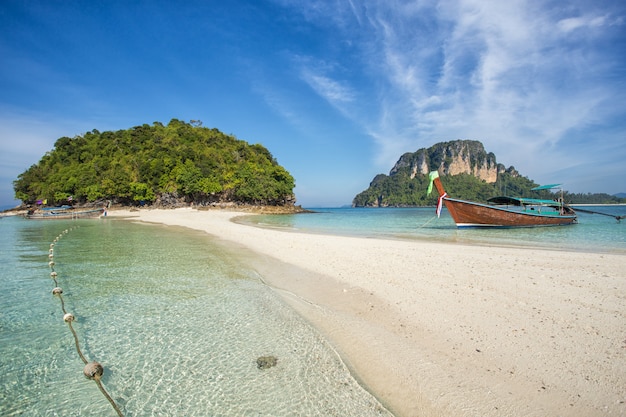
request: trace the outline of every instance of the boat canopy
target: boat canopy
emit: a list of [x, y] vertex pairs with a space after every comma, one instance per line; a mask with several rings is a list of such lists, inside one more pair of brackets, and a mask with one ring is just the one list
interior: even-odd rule
[[51, 211], [56, 210], [66, 210], [71, 209], [74, 207], [67, 205], [62, 205], [64, 206], [50, 207], [41, 207], [41, 210]]
[[501, 196], [499, 197], [495, 197], [488, 199], [488, 203], [503, 205], [513, 205], [517, 206], [528, 205], [536, 205], [556, 207], [561, 207], [563, 204], [557, 201], [552, 200], [548, 200], [527, 198]]
[[556, 188], [561, 186], [563, 184], [549, 184], [547, 185], [539, 186], [531, 189], [531, 191], [545, 190], [550, 189]]

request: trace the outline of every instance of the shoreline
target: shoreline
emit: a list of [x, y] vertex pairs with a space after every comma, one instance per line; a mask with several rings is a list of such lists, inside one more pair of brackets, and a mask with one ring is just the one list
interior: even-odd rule
[[216, 209], [199, 211], [187, 208], [172, 210], [110, 210], [108, 216], [202, 230], [242, 254], [242, 260], [327, 339], [358, 380], [397, 416], [535, 416], [626, 415], [626, 312], [626, 279], [623, 270], [626, 260], [623, 254], [539, 250], [526, 248], [471, 246], [459, 243], [390, 240], [314, 234], [263, 228], [232, 222], [234, 217], [253, 214]]

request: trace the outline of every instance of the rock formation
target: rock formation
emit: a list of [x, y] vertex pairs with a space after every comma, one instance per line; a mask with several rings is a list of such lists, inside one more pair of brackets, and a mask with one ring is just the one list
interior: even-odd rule
[[[433, 205], [436, 201], [425, 193], [428, 183], [428, 172], [438, 169], [440, 176], [448, 176], [447, 183], [450, 190], [454, 189], [455, 197], [473, 200], [482, 199], [496, 192], [499, 188], [506, 187], [510, 189], [520, 176], [514, 167], [507, 168], [496, 162], [495, 154], [486, 152], [481, 142], [469, 140], [458, 140], [438, 143], [428, 148], [422, 148], [415, 152], [402, 155], [390, 171], [389, 175], [381, 174], [376, 175], [367, 189], [355, 196], [352, 203], [353, 207], [401, 207]], [[497, 184], [502, 181], [507, 184]]]
[[426, 175], [433, 170], [439, 170], [442, 175], [470, 174], [489, 183], [495, 183], [499, 172], [505, 171], [504, 165], [497, 165], [495, 154], [486, 152], [482, 143], [478, 141], [466, 140], [457, 140], [455, 141], [437, 143], [429, 148], [423, 148], [413, 153], [404, 153], [391, 170], [389, 175], [392, 176], [404, 168], [409, 167], [412, 180], [417, 174]]

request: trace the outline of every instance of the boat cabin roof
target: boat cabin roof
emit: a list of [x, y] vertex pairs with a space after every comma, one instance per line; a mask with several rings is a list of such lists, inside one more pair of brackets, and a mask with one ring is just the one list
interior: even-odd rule
[[527, 198], [515, 197], [501, 196], [499, 197], [495, 197], [488, 199], [488, 203], [503, 205], [514, 205], [518, 206], [527, 205], [535, 205], [557, 207], [561, 207], [563, 204], [557, 201], [552, 200], [548, 200]]
[[542, 190], [546, 190], [560, 187], [563, 184], [547, 184], [549, 185], [544, 185], [535, 187], [531, 189], [531, 191]]
[[72, 206], [66, 205], [62, 205], [64, 206], [50, 207], [42, 207], [39, 209], [48, 211], [55, 210], [67, 210], [72, 208]]

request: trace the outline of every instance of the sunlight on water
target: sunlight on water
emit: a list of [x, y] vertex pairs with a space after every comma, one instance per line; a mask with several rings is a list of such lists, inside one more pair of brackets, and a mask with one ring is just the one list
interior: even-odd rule
[[[93, 382], [85, 378], [68, 325], [63, 322], [59, 299], [50, 293], [54, 285], [48, 264], [49, 244], [67, 228], [72, 228], [54, 248], [54, 261], [66, 308], [78, 318], [74, 325], [85, 356], [104, 365], [103, 384], [126, 416], [367, 416], [390, 415], [368, 392], [358, 385], [335, 353], [319, 334], [260, 282], [254, 272], [241, 267], [238, 254], [217, 245], [204, 233], [110, 219], [74, 221], [30, 221], [19, 218], [1, 219], [0, 257], [5, 278], [0, 308], [0, 416], [96, 416], [117, 415]], [[518, 245], [551, 249], [592, 250], [626, 252], [626, 222], [619, 223], [608, 217], [580, 213], [580, 224], [564, 227], [495, 230], [457, 229], [445, 211], [439, 219], [428, 209], [325, 209], [309, 214], [274, 216], [245, 216], [238, 221], [285, 230], [413, 240], [417, 239], [474, 244]], [[257, 369], [256, 358], [268, 355], [277, 356], [278, 366], [265, 370]], [[618, 215], [624, 214], [626, 206], [597, 208]]]
[[[102, 381], [111, 396], [127, 416], [366, 416], [390, 415], [370, 394], [357, 384], [336, 354], [318, 334], [255, 277], [252, 271], [241, 269], [235, 256], [212, 243], [207, 235], [186, 230], [134, 224], [118, 220], [100, 220], [35, 222], [15, 218], [2, 220], [1, 260], [5, 268], [5, 289], [0, 312], [0, 416], [103, 416], [116, 414], [94, 383], [82, 375], [83, 364], [77, 354], [71, 332], [63, 321], [59, 299], [50, 293], [54, 285], [48, 264], [49, 243], [67, 227], [73, 227], [54, 247], [54, 259], [66, 309], [77, 317], [73, 326], [87, 360], [97, 360], [106, 368]], [[262, 370], [257, 367], [256, 358], [267, 355], [277, 356], [276, 367]]]
[[[579, 213], [579, 224], [568, 226], [554, 227], [495, 229], [458, 229], [444, 208], [440, 218], [436, 217], [434, 208], [339, 208], [337, 209], [313, 209], [313, 213], [275, 216], [244, 216], [237, 220], [243, 223], [286, 230], [343, 235], [408, 239], [430, 240], [474, 244], [535, 247], [549, 249], [593, 250], [602, 251], [626, 251], [626, 219], [618, 223], [614, 218], [595, 214]], [[616, 215], [626, 215], [626, 206], [602, 206], [589, 209]]]

